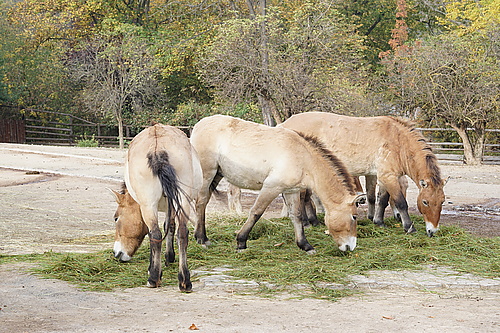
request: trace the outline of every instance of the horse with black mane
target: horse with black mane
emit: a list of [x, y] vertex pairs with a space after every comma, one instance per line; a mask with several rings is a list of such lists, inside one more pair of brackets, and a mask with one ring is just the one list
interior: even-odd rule
[[325, 207], [325, 222], [340, 251], [354, 250], [356, 246], [356, 220], [357, 212], [356, 205], [358, 198], [355, 193], [353, 180], [340, 160], [329, 151], [313, 136], [300, 134], [284, 128], [274, 128], [228, 116], [218, 115], [204, 118], [195, 125], [191, 135], [191, 142], [198, 153], [203, 173], [203, 182], [196, 206], [198, 216], [195, 237], [200, 244], [208, 244], [205, 227], [205, 209], [213, 190], [224, 176], [230, 184], [243, 188], [260, 191], [245, 223], [237, 234], [237, 250], [246, 249], [249, 233], [273, 199], [282, 193], [291, 213], [291, 217], [294, 227], [297, 246], [310, 254], [315, 253], [313, 246], [307, 241], [299, 214], [300, 190], [310, 188], [319, 196]]
[[158, 224], [158, 211], [166, 211], [166, 218], [164, 226], [166, 245], [165, 261], [167, 265], [174, 262], [174, 235], [177, 221], [177, 237], [179, 252], [179, 289], [186, 292], [191, 291], [192, 287], [187, 261], [188, 231], [187, 225], [194, 207], [194, 203], [201, 185], [202, 173], [198, 157], [185, 134], [180, 130], [171, 126], [156, 124], [140, 132], [131, 142], [127, 155], [125, 166], [125, 185], [121, 192], [114, 192], [118, 206], [115, 214], [116, 228], [114, 250], [115, 257], [124, 262], [130, 260], [141, 244], [146, 234], [150, 237], [150, 258], [148, 287], [159, 287], [161, 280], [161, 255], [162, 233]]
[[[433, 236], [438, 230], [441, 211], [445, 196], [443, 190], [444, 182], [441, 177], [440, 169], [435, 155], [425, 139], [413, 124], [403, 119], [389, 116], [369, 117], [353, 117], [321, 112], [307, 112], [292, 116], [279, 126], [310, 135], [314, 135], [345, 164], [348, 171], [354, 176], [366, 176], [367, 198], [369, 204], [368, 217], [373, 220], [375, 224], [383, 226], [384, 211], [388, 204], [389, 198], [394, 201], [394, 206], [403, 223], [404, 230], [409, 233], [414, 232], [415, 228], [408, 213], [408, 205], [405, 198], [406, 184], [405, 174], [414, 181], [419, 190], [417, 201], [417, 206], [424, 218], [428, 236]], [[376, 198], [375, 189], [377, 182], [379, 186], [379, 204], [375, 207]]]

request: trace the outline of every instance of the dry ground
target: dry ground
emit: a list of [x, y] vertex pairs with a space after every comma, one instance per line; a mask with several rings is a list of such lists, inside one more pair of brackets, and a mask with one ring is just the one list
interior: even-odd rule
[[[382, 332], [402, 330], [409, 332], [500, 332], [500, 279], [485, 279], [449, 271], [441, 267], [428, 267], [424, 272], [375, 272], [367, 277], [353, 277], [353, 282], [363, 293], [334, 303], [310, 299], [290, 299], [285, 295], [270, 299], [239, 295], [241, 286], [216, 274], [194, 283], [194, 293], [181, 295], [175, 287], [163, 287], [158, 289], [136, 288], [109, 293], [83, 292], [61, 281], [40, 279], [27, 273], [30, 266], [23, 264], [5, 264], [0, 266], [0, 332], [188, 332], [193, 323], [202, 332], [324, 332], [331, 331]], [[111, 249], [111, 244], [99, 242], [99, 238], [113, 232], [112, 216], [116, 205], [105, 187], [118, 188], [123, 172], [122, 162], [125, 152], [115, 149], [91, 149], [0, 144], [0, 254], [19, 254], [49, 251], [87, 252], [105, 248]], [[474, 233], [489, 237], [500, 236], [500, 166], [469, 167], [453, 165], [442, 165], [443, 176], [452, 176], [446, 187], [447, 200], [442, 219], [443, 224], [457, 223]], [[223, 196], [211, 202], [210, 208], [213, 212], [226, 210]], [[409, 189], [409, 204], [415, 213], [416, 187]], [[247, 209], [253, 199], [253, 193], [245, 192], [243, 203]], [[277, 201], [266, 215], [277, 216], [281, 207]]]

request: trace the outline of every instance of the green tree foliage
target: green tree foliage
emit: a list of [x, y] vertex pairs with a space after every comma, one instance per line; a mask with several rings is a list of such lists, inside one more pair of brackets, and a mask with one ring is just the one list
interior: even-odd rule
[[[388, 42], [392, 39], [392, 31], [395, 27], [395, 16], [398, 11], [397, 5], [398, 1], [394, 0], [349, 0], [340, 2], [338, 4], [339, 11], [349, 19], [351, 23], [357, 25], [357, 32], [364, 37], [364, 45], [366, 46], [363, 50], [365, 56], [368, 62], [374, 66], [378, 66], [380, 53], [390, 50], [390, 46]], [[435, 34], [439, 29], [437, 19], [442, 16], [439, 5], [441, 0], [408, 0], [405, 4], [405, 23], [407, 26], [408, 39], [412, 40], [426, 34], [430, 33]]]
[[[464, 144], [465, 162], [469, 164], [481, 164], [484, 148], [485, 130], [487, 126], [497, 123], [500, 119], [500, 73], [498, 69], [500, 64], [500, 58], [491, 51], [500, 47], [499, 40], [495, 41], [475, 36], [460, 39], [452, 35], [443, 35], [439, 37], [426, 39], [407, 52], [401, 52], [394, 56], [388, 64], [391, 69], [391, 87], [394, 94], [400, 102], [400, 106], [409, 113], [421, 110], [418, 116], [428, 120], [434, 120], [448, 123], [457, 130]], [[475, 130], [471, 132], [466, 129], [472, 128]]]
[[[448, 32], [416, 42], [412, 47], [405, 43], [404, 25], [397, 25], [393, 32], [392, 52], [385, 52], [383, 62], [388, 70], [388, 90], [399, 104], [401, 112], [432, 121], [444, 122], [456, 129], [464, 144], [464, 152], [465, 164], [480, 164], [484, 153], [485, 131], [487, 127], [498, 123], [500, 116], [499, 100], [500, 92], [500, 26], [497, 19], [484, 21], [484, 17], [493, 17], [490, 12], [497, 12], [499, 7], [488, 0], [484, 1], [484, 6], [479, 6], [476, 2], [459, 0], [448, 4], [443, 10], [448, 10], [441, 20]], [[474, 131], [467, 131], [470, 127]]]
[[91, 41], [82, 43], [81, 47], [71, 54], [69, 61], [71, 65], [73, 77], [81, 82], [83, 87], [81, 96], [84, 103], [90, 109], [102, 112], [104, 115], [111, 114], [118, 124], [120, 148], [124, 147], [124, 114], [126, 110], [132, 114], [148, 114], [148, 108], [152, 108], [161, 101], [161, 90], [156, 79], [159, 70], [153, 65], [154, 60], [148, 49], [148, 43], [141, 37], [142, 28], [132, 25], [110, 21], [108, 31], [102, 30], [100, 35], [94, 37]]
[[[284, 14], [277, 8], [270, 8], [267, 16], [254, 19], [239, 19], [228, 20], [219, 27], [213, 41], [206, 50], [204, 57], [204, 79], [217, 88], [221, 98], [230, 100], [234, 103], [249, 101], [255, 102], [262, 96], [273, 102], [274, 116], [277, 123], [295, 113], [316, 109], [331, 110], [345, 109], [353, 104], [354, 100], [359, 98], [356, 84], [363, 70], [360, 51], [362, 49], [361, 40], [354, 31], [354, 27], [344, 20], [337, 10], [327, 2], [319, 1], [306, 1], [289, 13]], [[266, 33], [264, 37], [261, 28], [264, 20], [266, 24]], [[267, 49], [263, 51], [263, 38]], [[268, 60], [263, 61], [264, 55]]]

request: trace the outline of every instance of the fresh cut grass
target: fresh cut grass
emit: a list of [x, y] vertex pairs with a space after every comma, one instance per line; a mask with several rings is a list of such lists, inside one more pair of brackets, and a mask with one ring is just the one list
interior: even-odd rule
[[[350, 293], [346, 288], [331, 288], [335, 284], [345, 284], [349, 282], [349, 276], [363, 274], [375, 270], [417, 270], [429, 264], [449, 267], [459, 272], [470, 273], [485, 277], [500, 277], [500, 238], [482, 238], [471, 235], [458, 227], [442, 226], [436, 237], [426, 237], [424, 224], [420, 216], [413, 216], [418, 233], [406, 235], [400, 224], [391, 219], [386, 220], [387, 228], [376, 227], [370, 220], [361, 220], [358, 224], [358, 245], [355, 251], [346, 253], [339, 251], [332, 238], [324, 233], [324, 226], [306, 228], [307, 238], [317, 251], [317, 255], [308, 255], [296, 246], [292, 224], [288, 218], [260, 220], [253, 229], [248, 242], [248, 249], [240, 253], [236, 252], [235, 233], [245, 221], [245, 217], [225, 216], [209, 216], [207, 224], [208, 236], [212, 244], [209, 249], [205, 249], [195, 242], [191, 232], [188, 250], [188, 262], [191, 270], [207, 270], [218, 267], [228, 267], [233, 269], [226, 273], [238, 278], [256, 281], [263, 284], [257, 293], [266, 294], [278, 291], [285, 291], [314, 297], [334, 299]], [[142, 286], [146, 284], [149, 261], [148, 237], [130, 263], [119, 263], [113, 256], [111, 250], [88, 254], [69, 253], [65, 254], [51, 252], [39, 255], [0, 257], [0, 262], [16, 260], [40, 263], [34, 272], [45, 277], [61, 279], [76, 284], [82, 289], [104, 291]], [[175, 263], [163, 269], [162, 285], [176, 285], [178, 265]]]

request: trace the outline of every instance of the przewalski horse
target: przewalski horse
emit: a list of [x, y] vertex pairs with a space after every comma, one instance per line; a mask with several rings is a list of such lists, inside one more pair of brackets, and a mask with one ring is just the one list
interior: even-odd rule
[[227, 116], [217, 115], [203, 119], [194, 126], [191, 137], [191, 142], [199, 155], [203, 173], [203, 183], [196, 207], [198, 222], [195, 232], [195, 237], [199, 243], [204, 244], [208, 241], [205, 229], [205, 210], [213, 189], [224, 176], [229, 183], [242, 188], [260, 191], [245, 223], [237, 234], [237, 250], [246, 249], [248, 236], [254, 225], [274, 198], [282, 193], [291, 212], [291, 219], [294, 226], [297, 246], [310, 254], [316, 253], [305, 237], [303, 226], [299, 217], [299, 190], [310, 187], [323, 201], [325, 209], [325, 223], [341, 251], [352, 250], [356, 247], [356, 221], [357, 211], [353, 180], [340, 161], [311, 136], [302, 136], [292, 131], [282, 128], [274, 128]]
[[177, 221], [177, 237], [179, 253], [179, 290], [189, 292], [192, 288], [187, 262], [186, 252], [188, 244], [188, 233], [187, 224], [200, 188], [202, 179], [202, 173], [199, 160], [186, 135], [181, 131], [174, 127], [157, 124], [142, 131], [132, 140], [127, 154], [125, 166], [125, 180], [126, 188], [120, 193], [114, 191], [118, 205], [115, 215], [116, 226], [114, 254], [120, 261], [129, 261], [141, 244], [146, 234], [150, 237], [150, 259], [148, 287], [159, 287], [161, 280], [161, 255], [162, 233], [158, 224], [158, 210], [167, 212], [164, 226], [166, 243], [165, 259], [167, 264], [174, 262], [174, 235]]
[[[379, 225], [383, 225], [384, 212], [390, 197], [393, 201], [407, 233], [414, 232], [415, 229], [408, 213], [408, 206], [405, 197], [405, 181], [402, 177], [407, 174], [415, 183], [419, 189], [417, 205], [424, 218], [428, 236], [433, 236], [438, 229], [442, 205], [444, 201], [443, 182], [437, 160], [422, 134], [409, 122], [402, 119], [388, 116], [372, 117], [353, 117], [321, 112], [308, 112], [294, 115], [279, 126], [308, 134], [315, 134], [345, 165], [352, 176], [366, 176], [367, 184], [367, 197], [369, 205], [368, 217]], [[378, 181], [379, 187], [379, 203], [375, 209], [375, 185]]]

